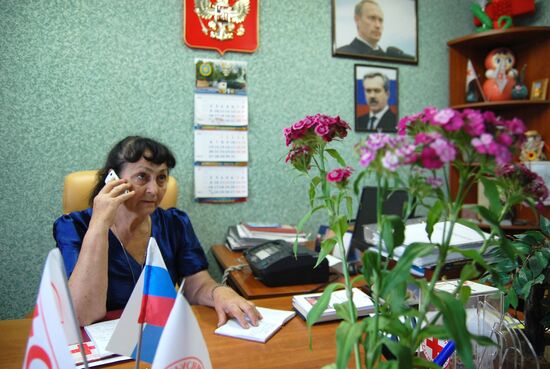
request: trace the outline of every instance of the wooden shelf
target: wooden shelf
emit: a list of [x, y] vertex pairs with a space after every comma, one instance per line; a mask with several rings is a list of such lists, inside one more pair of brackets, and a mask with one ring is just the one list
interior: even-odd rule
[[533, 107], [537, 108], [542, 106], [546, 106], [550, 107], [550, 101], [542, 101], [520, 100], [512, 100], [508, 101], [482, 102], [471, 103], [467, 103], [456, 105], [451, 106], [452, 108], [457, 109], [467, 109], [494, 110], [515, 109], [519, 109]]
[[473, 34], [465, 36], [452, 40], [446, 44], [450, 47], [464, 49], [464, 48], [487, 49], [485, 48], [508, 47], [520, 44], [527, 44], [536, 40], [550, 37], [550, 26], [533, 26], [531, 27], [513, 27], [506, 29], [492, 30]]
[[[470, 59], [482, 85], [485, 79], [485, 58], [490, 51], [499, 47], [506, 47], [512, 50], [517, 60], [513, 68], [520, 69], [526, 64], [524, 82], [530, 92], [532, 81], [544, 78], [550, 78], [550, 63], [548, 59], [550, 55], [550, 26], [537, 26], [535, 27], [513, 27], [503, 30], [493, 30], [469, 35], [448, 41], [449, 53], [449, 105], [456, 109], [477, 109], [485, 111], [492, 111], [505, 119], [518, 118], [524, 122], [528, 130], [535, 130], [539, 132], [545, 142], [550, 143], [550, 92], [547, 92], [547, 100], [541, 101], [519, 100], [467, 103], [465, 87], [468, 60]], [[452, 195], [455, 195], [458, 187], [458, 176], [455, 169], [451, 167], [450, 180]], [[525, 207], [520, 207], [517, 216], [528, 221], [535, 220], [532, 212]], [[477, 203], [477, 185], [474, 185], [470, 193], [466, 194], [466, 203]], [[550, 206], [546, 206], [541, 214], [550, 218]]]

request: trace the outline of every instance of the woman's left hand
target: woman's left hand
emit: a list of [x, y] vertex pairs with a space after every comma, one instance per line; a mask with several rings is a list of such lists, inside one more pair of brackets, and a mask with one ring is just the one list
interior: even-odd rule
[[243, 328], [249, 328], [251, 324], [256, 327], [262, 317], [254, 303], [245, 299], [230, 288], [225, 286], [218, 286], [212, 291], [212, 295], [214, 302], [214, 307], [218, 316], [218, 327], [221, 326], [227, 322], [228, 318], [235, 318]]
[[229, 318], [235, 318], [243, 328], [249, 328], [251, 324], [256, 327], [262, 317], [256, 308], [255, 304], [245, 299], [230, 288], [216, 283], [211, 277], [205, 269], [185, 278], [184, 287], [185, 296], [191, 304], [198, 304], [215, 307], [218, 317], [218, 327], [226, 323]]

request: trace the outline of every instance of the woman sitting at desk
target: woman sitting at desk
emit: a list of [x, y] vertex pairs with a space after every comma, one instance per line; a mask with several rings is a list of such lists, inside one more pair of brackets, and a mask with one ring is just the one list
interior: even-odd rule
[[[205, 254], [195, 234], [187, 214], [175, 208], [163, 210], [159, 205], [166, 191], [169, 172], [175, 165], [175, 158], [168, 148], [162, 144], [147, 138], [132, 136], [124, 139], [115, 145], [108, 155], [105, 165], [99, 173], [99, 180], [90, 199], [92, 207], [85, 210], [64, 215], [56, 220], [53, 229], [54, 237], [63, 256], [69, 281], [69, 286], [77, 316], [81, 325], [86, 325], [103, 318], [107, 311], [124, 308], [139, 277], [145, 261], [147, 245], [150, 237], [155, 237], [173, 283], [180, 283], [185, 278], [184, 293], [190, 303], [213, 306], [218, 314], [218, 325], [224, 324], [228, 317], [235, 317], [243, 327], [248, 327], [247, 318], [255, 326], [261, 317], [254, 304], [244, 299], [231, 289], [217, 284], [207, 272], [208, 265]], [[114, 170], [120, 178], [105, 184], [105, 179], [110, 169]]]

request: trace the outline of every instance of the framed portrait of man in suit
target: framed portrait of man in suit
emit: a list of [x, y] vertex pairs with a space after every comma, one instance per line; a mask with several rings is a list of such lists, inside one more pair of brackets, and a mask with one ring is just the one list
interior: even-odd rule
[[413, 64], [418, 64], [418, 23], [417, 0], [332, 0], [332, 48], [333, 56], [339, 57], [369, 59], [380, 61]]
[[355, 132], [387, 132], [391, 133], [396, 132], [398, 120], [398, 68], [356, 64], [354, 76], [355, 80]]

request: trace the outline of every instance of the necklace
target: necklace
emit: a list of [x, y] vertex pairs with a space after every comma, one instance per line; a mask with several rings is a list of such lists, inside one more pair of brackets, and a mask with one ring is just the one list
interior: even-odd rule
[[130, 263], [128, 254], [125, 247], [124, 246], [123, 242], [119, 238], [117, 229], [115, 224], [113, 224], [112, 229], [113, 233], [117, 239], [121, 247], [125, 257], [127, 263], [128, 269], [129, 269], [132, 276], [133, 283], [134, 285], [136, 284], [136, 280], [135, 275]]

